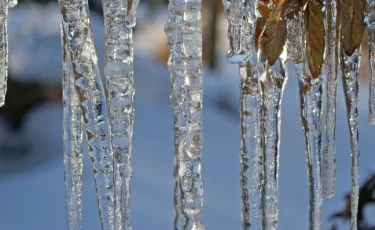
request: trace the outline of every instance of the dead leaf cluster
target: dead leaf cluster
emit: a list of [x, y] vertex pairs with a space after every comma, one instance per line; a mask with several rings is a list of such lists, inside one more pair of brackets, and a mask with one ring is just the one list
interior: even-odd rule
[[[288, 31], [287, 29], [286, 20], [294, 20], [296, 14], [302, 12], [304, 16], [305, 30], [305, 55], [312, 77], [315, 78], [319, 77], [324, 60], [325, 40], [325, 27], [323, 10], [324, 6], [323, 0], [259, 0], [257, 9], [261, 16], [257, 19], [255, 31], [255, 38], [254, 40], [256, 49], [260, 49], [266, 58], [269, 65], [273, 65], [279, 57], [283, 51], [287, 36]], [[361, 45], [362, 37], [365, 27], [365, 20], [364, 22], [366, 4], [365, 0], [338, 0], [337, 5], [339, 14], [337, 20], [338, 29], [341, 29], [341, 38], [337, 41], [342, 43], [343, 52], [350, 56]]]

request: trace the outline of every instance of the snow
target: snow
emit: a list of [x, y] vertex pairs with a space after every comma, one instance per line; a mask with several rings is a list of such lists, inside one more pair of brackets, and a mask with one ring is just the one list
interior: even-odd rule
[[[173, 191], [173, 111], [169, 103], [170, 86], [169, 75], [166, 66], [154, 63], [146, 53], [138, 52], [135, 62], [135, 118], [132, 191], [131, 200], [131, 216], [134, 229], [149, 229], [162, 230], [171, 228], [173, 215], [172, 205]], [[60, 230], [67, 229], [65, 209], [63, 175], [62, 146], [62, 105], [47, 104], [34, 109], [26, 119], [25, 126], [23, 131], [24, 141], [30, 148], [29, 154], [19, 161], [0, 159], [0, 230]], [[240, 146], [238, 117], [219, 109], [215, 104], [218, 99], [222, 98], [228, 101], [231, 106], [238, 108], [238, 88], [239, 76], [237, 67], [224, 62], [220, 64], [224, 71], [212, 72], [205, 69], [204, 116], [203, 176], [205, 205], [204, 210], [204, 219], [207, 229], [241, 229], [240, 209], [239, 162], [239, 152]], [[291, 76], [285, 90], [282, 108], [282, 130], [280, 156], [279, 230], [307, 229], [308, 219], [308, 194], [306, 165], [299, 108], [297, 80], [295, 76]], [[336, 196], [331, 199], [325, 199], [323, 206], [323, 230], [330, 226], [328, 216], [344, 207], [344, 194], [350, 191], [350, 150], [344, 98], [340, 82], [337, 113], [337, 181]], [[374, 128], [367, 124], [367, 104], [368, 92], [367, 87], [361, 87], [360, 108], [360, 177], [362, 182], [375, 167], [372, 154]], [[93, 179], [90, 162], [86, 153], [84, 166], [83, 229], [98, 230], [100, 227], [96, 205]], [[104, 44], [100, 32], [101, 28], [97, 25], [96, 32], [96, 44]], [[103, 52], [104, 45], [98, 45], [98, 52]], [[4, 131], [0, 124], [0, 133]]]

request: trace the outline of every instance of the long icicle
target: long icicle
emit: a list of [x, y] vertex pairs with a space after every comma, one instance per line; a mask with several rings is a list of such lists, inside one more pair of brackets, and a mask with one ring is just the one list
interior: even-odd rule
[[327, 97], [326, 128], [326, 136], [323, 156], [323, 188], [324, 194], [328, 197], [333, 197], [335, 193], [336, 175], [336, 145], [335, 141], [336, 129], [336, 103], [338, 82], [339, 66], [339, 56], [340, 44], [337, 39], [339, 36], [336, 22], [339, 22], [338, 18], [336, 0], [326, 0], [325, 6], [326, 8], [325, 12], [326, 28], [325, 38], [326, 40], [326, 53], [325, 59], [327, 67], [327, 83], [326, 87]]
[[8, 0], [0, 0], [0, 54], [0, 107], [4, 105], [7, 88], [8, 70], [8, 35], [7, 31], [8, 11]]
[[[262, 108], [261, 129], [262, 135], [263, 159], [263, 171], [262, 194], [262, 213], [263, 217], [262, 224], [264, 230], [274, 230], [278, 228], [278, 186], [279, 164], [279, 155], [281, 116], [281, 105], [283, 93], [288, 77], [286, 71], [286, 67], [284, 61], [280, 57], [273, 66], [269, 66], [263, 56], [258, 61], [257, 69], [260, 79], [262, 99]], [[282, 56], [286, 56], [284, 53]]]
[[69, 49], [73, 66], [73, 71], [75, 80], [75, 84], [80, 100], [80, 104], [84, 119], [89, 148], [89, 152], [92, 162], [95, 180], [98, 206], [102, 229], [107, 230], [114, 230], [114, 209], [115, 211], [114, 194], [113, 161], [113, 155], [110, 140], [109, 124], [108, 113], [104, 89], [97, 64], [97, 59], [89, 17], [88, 0], [60, 0], [59, 2], [63, 25], [63, 31], [67, 37], [69, 45]]
[[369, 68], [370, 72], [369, 73], [369, 115], [368, 120], [370, 124], [374, 125], [375, 123], [375, 1], [373, 0], [367, 0], [367, 13], [366, 20], [368, 31], [368, 36], [369, 58]]
[[[242, 230], [255, 229], [262, 229], [262, 216], [261, 195], [263, 166], [261, 140], [261, 112], [262, 100], [259, 87], [260, 87], [258, 74], [255, 71], [257, 54], [255, 49], [253, 40], [254, 36], [256, 15], [255, 14], [255, 0], [248, 0], [244, 2], [244, 19], [242, 23], [241, 38], [241, 52], [244, 57], [248, 57], [240, 66], [241, 83], [240, 88], [240, 118], [241, 140], [240, 163], [240, 178], [242, 209]], [[250, 185], [248, 183], [250, 176]]]
[[313, 79], [305, 73], [299, 73], [300, 106], [301, 106], [301, 117], [305, 141], [305, 147], [308, 169], [309, 193], [309, 230], [321, 230], [322, 203], [322, 181], [321, 158], [322, 160], [321, 151], [321, 125], [322, 103], [322, 81], [321, 77], [317, 79]]
[[[256, 54], [254, 47], [253, 39], [255, 27], [254, 22], [256, 18], [255, 13], [255, 0], [250, 0], [244, 1], [240, 0], [232, 1], [223, 0], [224, 6], [229, 25], [228, 30], [228, 35], [230, 47], [228, 51], [228, 63], [240, 63], [240, 72], [241, 78], [240, 89], [241, 93], [240, 100], [240, 127], [241, 131], [240, 176], [242, 211], [241, 215], [242, 219], [242, 229], [250, 229], [250, 227], [257, 229], [261, 229], [262, 222], [261, 201], [262, 161], [262, 153], [260, 145], [261, 140], [260, 129], [261, 97], [259, 92], [258, 75], [254, 74], [256, 62]], [[249, 174], [251, 178], [251, 187], [249, 188], [248, 180]]]
[[322, 100], [323, 92], [322, 75], [317, 79], [313, 79], [309, 72], [305, 56], [305, 29], [303, 17], [303, 12], [297, 15], [295, 19], [288, 21], [288, 48], [290, 49], [289, 58], [294, 61], [298, 79], [299, 87], [302, 128], [304, 133], [305, 149], [307, 168], [309, 192], [309, 230], [317, 230], [321, 229], [322, 203], [322, 173], [321, 160], [322, 160], [321, 147]]
[[[261, 141], [261, 95], [259, 91], [258, 78], [254, 73], [254, 65], [248, 62], [240, 66], [241, 80], [240, 111], [240, 116], [241, 122], [240, 126], [241, 130], [240, 176], [242, 211], [242, 229], [247, 230], [251, 228], [256, 229], [262, 229], [261, 188], [263, 168]], [[249, 188], [248, 176], [250, 176], [251, 184]]]
[[351, 230], [356, 230], [357, 228], [358, 201], [359, 195], [359, 171], [358, 173], [360, 151], [359, 150], [359, 135], [358, 131], [359, 121], [358, 113], [359, 105], [359, 88], [358, 83], [359, 75], [360, 53], [360, 48], [358, 48], [351, 56], [347, 56], [345, 53], [341, 52], [341, 62], [343, 74], [343, 84], [346, 103], [347, 109], [347, 116], [350, 134], [351, 156], [352, 160], [351, 173], [351, 179], [352, 183], [351, 190]]
[[108, 95], [107, 100], [110, 112], [111, 144], [114, 156], [115, 195], [116, 205], [115, 221], [116, 229], [131, 230], [130, 215], [130, 182], [132, 175], [131, 159], [132, 157], [132, 140], [134, 120], [134, 112], [133, 101], [134, 95], [133, 64], [133, 39], [132, 35], [136, 22], [136, 11], [139, 0], [122, 1], [120, 0], [103, 0], [103, 8], [106, 33], [105, 43], [106, 51], [106, 58], [107, 62], [104, 73], [106, 78]]
[[82, 217], [82, 181], [83, 159], [83, 123], [82, 119], [83, 119], [78, 96], [74, 84], [74, 79], [70, 57], [68, 43], [67, 39], [64, 33], [62, 33], [63, 72], [62, 76], [63, 92], [63, 105], [64, 109], [63, 122], [63, 133], [64, 139], [63, 151], [65, 171], [64, 173], [65, 187], [66, 203], [68, 227], [69, 230], [78, 230], [82, 229], [82, 225], [81, 221]]
[[170, 102], [174, 110], [174, 143], [175, 147], [174, 158], [174, 169], [173, 174], [174, 178], [173, 197], [173, 207], [174, 211], [173, 228], [175, 230], [181, 229], [181, 198], [180, 193], [179, 170], [180, 160], [182, 156], [182, 146], [181, 139], [186, 127], [185, 119], [184, 119], [182, 107], [185, 96], [183, 92], [183, 83], [184, 79], [182, 74], [183, 68], [182, 58], [181, 36], [182, 28], [181, 20], [183, 12], [182, 9], [182, 4], [175, 4], [175, 1], [171, 0], [168, 6], [168, 20], [165, 26], [165, 32], [167, 36], [169, 53], [168, 66], [171, 81], [172, 91], [170, 97]]
[[[261, 101], [260, 134], [261, 132], [260, 144], [262, 155], [262, 163], [263, 167], [261, 187], [261, 199], [262, 227], [263, 230], [276, 230], [278, 226], [279, 211], [278, 204], [278, 188], [279, 166], [279, 154], [281, 129], [281, 105], [284, 89], [287, 82], [288, 76], [286, 65], [288, 55], [286, 47], [284, 44], [283, 51], [274, 64], [270, 66], [265, 56], [260, 49], [257, 52], [257, 63], [255, 69], [255, 74], [259, 79]], [[274, 2], [267, 2], [267, 7], [272, 11], [275, 6]], [[255, 7], [259, 8], [260, 5], [264, 5], [266, 3], [258, 0], [255, 2]], [[261, 13], [257, 10], [256, 16], [260, 17]]]
[[181, 140], [183, 153], [180, 159], [179, 170], [180, 192], [182, 203], [182, 229], [200, 230], [204, 230], [203, 217], [203, 191], [201, 158], [203, 137], [202, 131], [203, 109], [202, 111], [203, 93], [202, 62], [202, 31], [201, 8], [202, 4], [201, 0], [183, 0], [183, 12], [181, 33], [182, 41], [183, 82], [184, 100], [182, 104], [184, 117], [186, 120], [186, 133]]

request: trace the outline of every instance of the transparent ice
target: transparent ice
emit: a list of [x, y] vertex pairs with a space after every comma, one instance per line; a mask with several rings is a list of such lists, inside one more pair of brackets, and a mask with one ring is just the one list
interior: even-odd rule
[[[165, 29], [168, 39], [168, 45], [171, 52], [168, 65], [171, 73], [172, 92], [171, 97], [171, 103], [175, 111], [174, 126], [175, 124], [175, 174], [178, 170], [178, 182], [175, 181], [175, 192], [174, 196], [175, 212], [175, 224], [174, 228], [178, 228], [178, 217], [176, 209], [180, 208], [181, 214], [181, 229], [204, 230], [203, 217], [203, 192], [201, 160], [203, 138], [202, 131], [202, 108], [203, 96], [202, 61], [202, 23], [201, 10], [202, 2], [199, 0], [188, 1], [178, 0], [171, 0], [169, 7], [169, 18]], [[177, 185], [180, 191], [177, 193]]]
[[7, 88], [8, 70], [8, 36], [7, 32], [8, 10], [8, 0], [0, 0], [0, 107], [4, 105]]
[[110, 134], [108, 113], [104, 88], [97, 64], [98, 61], [94, 45], [93, 36], [89, 18], [88, 4], [87, 0], [59, 0], [63, 26], [63, 32], [67, 38], [71, 58], [73, 65], [73, 72], [75, 80], [75, 84], [80, 100], [80, 105], [84, 119], [85, 127], [89, 149], [89, 153], [91, 158], [95, 177], [97, 199], [102, 228], [106, 230], [114, 230], [114, 213], [115, 209], [114, 188], [113, 155], [110, 141]]
[[369, 77], [369, 123], [371, 124], [375, 124], [375, 1], [373, 0], [367, 0], [367, 14], [365, 19], [367, 24], [368, 32], [368, 36], [369, 58], [369, 70], [370, 68]]
[[[262, 195], [261, 201], [262, 207], [262, 228], [265, 230], [274, 230], [278, 228], [278, 218], [279, 214], [278, 203], [278, 187], [279, 165], [280, 128], [281, 124], [281, 105], [284, 89], [288, 78], [286, 70], [285, 59], [280, 57], [273, 66], [269, 66], [263, 55], [260, 55], [260, 58], [256, 67], [256, 71], [260, 79], [262, 100], [261, 127], [261, 139], [263, 168]], [[282, 57], [287, 57], [285, 48]]]
[[340, 44], [338, 41], [339, 36], [336, 23], [337, 13], [337, 7], [336, 0], [326, 0], [325, 21], [326, 31], [325, 35], [326, 49], [325, 59], [326, 63], [327, 73], [326, 77], [327, 81], [326, 87], [327, 97], [326, 129], [323, 159], [323, 189], [324, 193], [327, 197], [331, 197], [335, 195], [336, 172], [336, 145], [335, 141], [336, 129], [336, 104], [339, 69], [339, 55]]
[[63, 89], [63, 105], [64, 109], [63, 122], [63, 141], [64, 139], [63, 151], [65, 171], [64, 177], [65, 181], [66, 203], [68, 222], [68, 230], [78, 230], [82, 229], [82, 181], [83, 159], [83, 135], [84, 129], [82, 113], [79, 98], [74, 83], [75, 82], [68, 44], [65, 34], [62, 32], [63, 69], [62, 79]]
[[136, 11], [139, 1], [103, 0], [103, 7], [106, 35], [105, 42], [107, 63], [105, 67], [104, 74], [106, 78], [106, 85], [108, 93], [107, 101], [109, 109], [109, 113], [111, 138], [111, 144], [113, 151], [114, 160], [115, 198], [116, 201], [115, 220], [116, 229], [128, 230], [132, 229], [130, 221], [130, 182], [132, 175], [131, 159], [132, 157], [132, 141], [134, 118], [133, 100], [134, 96], [133, 63], [133, 39], [132, 35], [136, 22]]
[[322, 167], [321, 163], [322, 157], [321, 138], [322, 106], [322, 98], [323, 92], [322, 75], [315, 79], [311, 76], [305, 57], [305, 39], [303, 13], [299, 13], [294, 20], [289, 20], [287, 24], [288, 28], [288, 40], [289, 58], [294, 62], [299, 84], [300, 104], [300, 108], [302, 125], [302, 129], [304, 134], [308, 181], [309, 193], [309, 229], [313, 230], [317, 230], [321, 229], [322, 203]]
[[359, 195], [359, 158], [360, 154], [359, 147], [359, 131], [358, 133], [359, 119], [358, 113], [359, 105], [359, 88], [358, 83], [359, 75], [360, 53], [360, 48], [358, 48], [350, 57], [343, 53], [341, 55], [341, 59], [343, 83], [344, 93], [346, 102], [347, 110], [347, 116], [349, 128], [350, 137], [351, 155], [352, 162], [351, 169], [351, 179], [352, 183], [351, 190], [351, 229], [356, 230], [357, 228], [358, 199]]
[[241, 79], [240, 114], [241, 141], [240, 164], [240, 176], [242, 211], [242, 229], [262, 229], [261, 189], [263, 168], [263, 153], [261, 143], [261, 110], [262, 100], [259, 88], [258, 75], [254, 74], [255, 66], [249, 62], [248, 62], [240, 66]]
[[174, 212], [173, 229], [176, 230], [181, 229], [181, 223], [182, 215], [181, 217], [182, 204], [180, 192], [180, 187], [179, 170], [180, 160], [183, 155], [182, 146], [183, 135], [185, 135], [186, 127], [186, 122], [183, 115], [183, 101], [185, 100], [184, 87], [185, 89], [184, 82], [182, 52], [182, 26], [183, 6], [182, 1], [176, 1], [170, 0], [168, 7], [168, 20], [165, 26], [165, 32], [167, 36], [169, 53], [168, 66], [171, 81], [172, 91], [170, 97], [170, 101], [174, 111], [174, 143], [175, 147], [174, 160], [174, 170], [173, 174], [174, 178], [173, 199], [173, 206]]

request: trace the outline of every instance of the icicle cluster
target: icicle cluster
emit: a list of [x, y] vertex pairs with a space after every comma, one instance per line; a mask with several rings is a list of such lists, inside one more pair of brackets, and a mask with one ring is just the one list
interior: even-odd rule
[[[342, 74], [347, 110], [352, 158], [351, 229], [357, 229], [357, 222], [359, 187], [359, 163], [358, 124], [360, 47], [356, 47], [351, 27], [341, 34], [341, 27], [338, 23], [345, 17], [339, 12], [338, 2], [354, 12], [344, 14], [347, 21], [362, 22], [363, 1], [356, 5], [349, 0], [342, 1], [326, 0], [324, 9], [325, 17], [324, 27], [321, 1], [309, 1], [302, 7], [299, 1], [223, 0], [226, 16], [229, 22], [228, 33], [230, 48], [228, 52], [228, 63], [238, 63], [241, 77], [240, 116], [241, 123], [240, 178], [242, 205], [242, 229], [274, 230], [278, 228], [278, 188], [281, 105], [284, 90], [288, 77], [286, 62], [292, 60], [297, 71], [299, 87], [302, 127], [304, 134], [309, 190], [309, 229], [321, 230], [322, 201], [323, 191], [329, 198], [335, 194], [336, 160], [335, 133], [338, 76]], [[105, 42], [107, 63], [104, 71], [106, 82], [106, 92], [98, 68], [91, 26], [87, 0], [59, 0], [62, 19], [63, 80], [65, 186], [69, 229], [81, 229], [82, 201], [83, 136], [87, 135], [88, 147], [94, 171], [98, 205], [102, 228], [106, 230], [131, 230], [130, 215], [130, 191], [133, 126], [134, 122], [133, 29], [136, 24], [136, 10], [140, 0], [103, 0], [106, 38]], [[203, 192], [201, 159], [203, 138], [202, 131], [203, 109], [202, 48], [202, 0], [170, 0], [168, 8], [169, 17], [165, 29], [168, 40], [169, 57], [168, 64], [172, 88], [170, 100], [174, 113], [174, 229], [204, 230], [203, 217]], [[0, 0], [0, 105], [4, 105], [8, 66], [7, 22], [8, 8], [16, 5], [18, 0]], [[369, 106], [369, 122], [375, 124], [375, 1], [367, 0], [366, 22], [369, 34], [370, 89]], [[323, 148], [321, 138], [323, 89], [325, 77], [327, 85], [327, 114], [325, 126], [326, 140]], [[325, 29], [325, 43], [314, 43], [312, 33]], [[324, 47], [326, 71], [321, 71]], [[314, 7], [308, 11], [307, 6]]]
[[63, 68], [62, 80], [63, 86], [63, 104], [64, 108], [63, 125], [64, 152], [65, 180], [65, 185], [67, 206], [68, 226], [68, 230], [77, 230], [81, 229], [82, 205], [82, 181], [83, 159], [83, 147], [82, 143], [83, 139], [83, 127], [82, 114], [80, 106], [79, 99], [74, 83], [74, 76], [72, 70], [73, 69], [69, 51], [68, 42], [64, 33], [62, 33]]
[[203, 200], [203, 191], [201, 167], [201, 157], [203, 136], [202, 133], [202, 104], [203, 96], [202, 67], [202, 51], [201, 47], [202, 41], [201, 0], [189, 1], [177, 0], [179, 1], [171, 1], [168, 8], [169, 14], [169, 18], [165, 28], [168, 39], [168, 44], [170, 55], [168, 65], [170, 71], [172, 88], [171, 103], [174, 109], [175, 158], [174, 183], [174, 206], [175, 212], [174, 225], [174, 229], [195, 229], [204, 229], [202, 216]]
[[87, 0], [60, 0], [60, 9], [62, 16], [63, 32], [67, 38], [69, 50], [69, 54], [72, 62], [72, 71], [75, 79], [72, 83], [76, 88], [79, 98], [79, 102], [84, 120], [89, 148], [89, 153], [92, 160], [95, 178], [97, 197], [102, 228], [110, 230], [114, 229], [114, 213], [115, 209], [114, 192], [113, 155], [110, 140], [109, 123], [108, 114], [104, 89], [97, 64], [97, 59], [89, 17], [89, 13]]
[[[257, 229], [276, 229], [278, 224], [278, 182], [280, 130], [280, 109], [283, 91], [287, 79], [286, 60], [293, 60], [297, 71], [300, 93], [301, 117], [305, 140], [305, 147], [310, 195], [309, 208], [309, 229], [321, 229], [322, 201], [323, 191], [329, 198], [335, 194], [336, 160], [335, 133], [336, 113], [336, 104], [338, 77], [342, 70], [346, 99], [348, 106], [348, 119], [351, 133], [352, 153], [352, 216], [356, 215], [358, 207], [358, 126], [358, 88], [356, 81], [358, 73], [358, 52], [349, 57], [344, 54], [340, 63], [339, 56], [341, 52], [340, 28], [337, 24], [339, 17], [337, 2], [332, 0], [326, 0], [324, 9], [325, 45], [326, 49], [324, 58], [327, 71], [321, 71], [319, 55], [323, 53], [324, 43], [318, 43], [312, 38], [306, 39], [304, 23], [311, 23], [308, 33], [314, 33], [314, 26], [323, 26], [323, 20], [321, 15], [313, 15], [321, 9], [320, 3], [313, 1], [307, 3], [311, 5], [307, 17], [302, 13], [297, 13], [298, 2], [281, 1], [276, 5], [269, 1], [234, 1], [223, 1], [226, 16], [229, 22], [228, 33], [230, 48], [228, 52], [228, 62], [240, 64], [241, 82], [240, 114], [241, 118], [241, 173], [240, 177], [241, 185], [243, 229], [249, 229], [251, 225]], [[287, 15], [288, 53], [285, 48], [277, 60], [274, 52], [265, 47], [266, 43], [275, 38], [270, 36], [282, 36], [284, 31], [278, 27], [273, 27], [268, 31], [264, 28], [278, 15], [271, 13], [275, 10], [279, 10], [279, 21], [281, 14]], [[322, 147], [322, 138], [323, 84], [327, 76], [327, 99], [326, 138], [324, 147]], [[369, 29], [370, 55], [370, 63], [374, 62], [372, 49], [373, 41], [372, 20], [375, 4], [368, 0], [367, 22]], [[372, 108], [375, 112], [375, 99], [371, 95], [375, 95], [375, 81], [371, 71], [370, 87], [370, 123], [372, 115]], [[318, 57], [308, 57], [307, 49], [317, 49], [313, 51]], [[361, 17], [356, 11], [356, 18], [350, 15], [344, 20], [357, 20]], [[256, 19], [260, 26], [257, 36], [253, 25]], [[346, 8], [357, 7], [348, 1], [344, 3]], [[356, 229], [356, 218], [352, 218], [352, 229]], [[252, 188], [248, 187], [249, 174], [252, 181]], [[252, 42], [263, 37], [259, 45]], [[258, 60], [251, 58], [258, 51]], [[269, 60], [276, 60], [273, 65], [268, 64]], [[255, 45], [262, 48], [255, 52]], [[287, 8], [284, 12], [283, 7], [290, 7], [291, 11]], [[300, 11], [304, 12], [306, 8], [302, 7]], [[281, 37], [276, 43], [282, 41]]]
[[129, 204], [130, 194], [130, 181], [132, 174], [131, 162], [132, 152], [132, 140], [134, 117], [133, 99], [134, 95], [133, 64], [133, 44], [132, 31], [136, 24], [136, 9], [139, 1], [114, 1], [104, 0], [103, 2], [106, 33], [106, 38], [105, 42], [107, 63], [104, 72], [107, 81], [108, 101], [110, 115], [112, 146], [114, 157], [114, 165], [116, 210], [116, 229], [131, 229], [130, 218], [130, 208]]
[[8, 36], [7, 32], [8, 10], [8, 0], [0, 0], [0, 107], [4, 105], [5, 101], [5, 97], [7, 88], [8, 68]]

